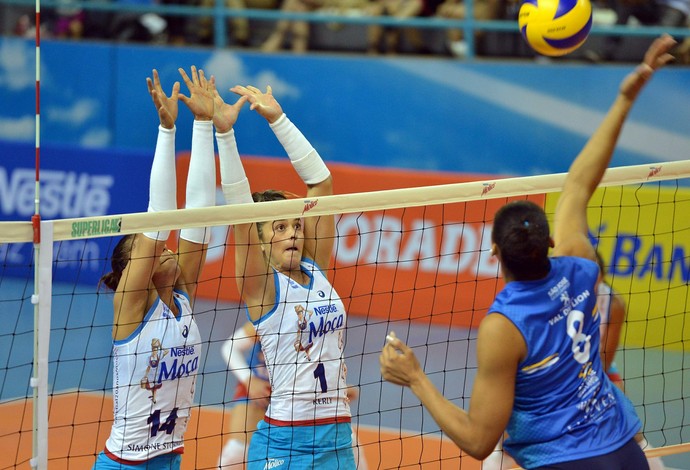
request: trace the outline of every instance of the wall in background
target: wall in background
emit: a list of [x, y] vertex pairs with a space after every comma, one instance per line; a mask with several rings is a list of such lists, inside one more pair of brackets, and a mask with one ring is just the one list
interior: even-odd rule
[[[304, 56], [265, 54], [224, 50], [45, 41], [41, 49], [41, 144], [122, 151], [152, 152], [156, 136], [157, 117], [147, 92], [145, 78], [158, 68], [166, 91], [180, 78], [177, 68], [195, 65], [216, 76], [218, 85], [227, 101], [235, 98], [227, 89], [236, 84], [271, 85], [282, 106], [327, 161], [419, 170], [524, 175], [565, 171], [614, 98], [620, 80], [631, 69], [630, 65], [591, 65], [568, 61], [539, 64], [529, 61], [466, 62], [443, 58], [376, 58], [322, 53]], [[680, 105], [690, 99], [690, 68], [671, 67], [658, 74], [635, 106], [614, 159], [614, 166], [687, 158], [690, 108]], [[34, 143], [35, 49], [32, 41], [2, 37], [0, 51], [0, 153], [6, 154], [5, 142]], [[249, 155], [282, 156], [282, 150], [263, 119], [245, 108], [236, 127], [240, 152]], [[178, 122], [178, 149], [189, 149], [192, 116], [183, 106]]]

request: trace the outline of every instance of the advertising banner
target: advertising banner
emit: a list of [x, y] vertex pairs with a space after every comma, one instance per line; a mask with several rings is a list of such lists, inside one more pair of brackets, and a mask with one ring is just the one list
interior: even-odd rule
[[[46, 220], [97, 216], [145, 211], [148, 199], [149, 171], [153, 154], [133, 151], [91, 150], [68, 147], [46, 146], [41, 153], [39, 204], [41, 219]], [[0, 142], [0, 152], [2, 159], [0, 169], [0, 221], [29, 221], [35, 212], [35, 147], [27, 144]], [[95, 285], [109, 266], [107, 262], [113, 246], [113, 237], [65, 241], [55, 244], [55, 267], [53, 275], [55, 280]], [[33, 276], [33, 245], [29, 243], [0, 245], [0, 274], [27, 277]]]
[[[592, 240], [596, 244], [608, 271], [607, 278], [615, 290], [623, 295], [627, 308], [627, 316], [621, 342], [630, 345], [649, 347], [662, 347], [683, 350], [690, 340], [690, 330], [686, 327], [687, 313], [690, 309], [690, 228], [688, 216], [690, 212], [690, 190], [667, 184], [655, 183], [620, 187], [600, 188], [589, 203], [588, 220]], [[549, 194], [546, 200], [546, 211], [553, 214], [559, 194]]]

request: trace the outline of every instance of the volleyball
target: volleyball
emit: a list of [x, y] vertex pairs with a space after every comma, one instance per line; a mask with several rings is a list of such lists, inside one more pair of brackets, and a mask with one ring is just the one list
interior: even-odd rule
[[562, 56], [575, 50], [583, 44], [589, 33], [592, 23], [592, 8], [590, 0], [525, 0], [520, 7], [518, 21], [520, 30], [522, 35], [531, 48], [540, 54], [548, 56]]

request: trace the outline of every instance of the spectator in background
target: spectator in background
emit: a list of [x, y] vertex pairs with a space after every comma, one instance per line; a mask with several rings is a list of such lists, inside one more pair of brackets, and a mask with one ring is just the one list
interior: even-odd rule
[[[229, 20], [230, 31], [235, 43], [240, 46], [248, 46], [250, 41], [250, 28], [248, 18], [236, 17]], [[277, 0], [226, 0], [227, 7], [231, 9], [240, 10], [249, 8], [256, 9], [275, 9], [279, 6]]]
[[[228, 17], [227, 23], [229, 38], [231, 45], [241, 47], [251, 46], [252, 40], [249, 18], [239, 16], [237, 17]], [[225, 7], [231, 10], [260, 9], [276, 9], [278, 6], [278, 0], [225, 0]], [[197, 23], [196, 33], [198, 41], [205, 44], [213, 44], [214, 27], [214, 19], [211, 17], [200, 17]], [[215, 7], [215, 0], [201, 0], [201, 7]]]
[[[263, 44], [261, 48], [264, 52], [274, 52], [279, 50], [286, 46], [286, 41], [289, 41], [289, 48], [296, 53], [303, 53], [308, 50], [309, 42], [309, 23], [305, 21], [300, 21], [280, 20], [277, 24], [275, 29], [266, 40]], [[281, 7], [281, 11], [286, 12], [296, 12], [300, 13], [316, 11], [325, 6], [327, 0], [284, 0]]]
[[[446, 0], [436, 9], [436, 16], [443, 18], [450, 19], [464, 20], [466, 17], [466, 6], [463, 0]], [[476, 0], [474, 3], [474, 18], [477, 20], [489, 20], [498, 19], [500, 8], [500, 0]], [[463, 39], [463, 31], [460, 29], [449, 29], [447, 32], [447, 48], [450, 54], [457, 57], [465, 57], [468, 51], [468, 45]]]
[[[628, 25], [632, 17], [645, 26], [682, 27], [686, 25], [690, 11], [690, 0], [611, 0], [611, 5], [617, 16], [616, 25]], [[610, 61], [615, 59], [623, 38], [622, 36], [607, 36], [600, 50], [585, 50], [585, 57], [592, 62]]]
[[23, 14], [18, 17], [12, 29], [12, 35], [26, 38], [35, 36], [35, 27], [29, 15], [30, 14]]
[[[89, 38], [110, 39], [123, 42], [162, 43], [167, 42], [167, 24], [165, 19], [157, 14], [152, 12], [143, 13], [125, 8], [114, 11], [103, 11], [99, 9], [92, 9], [86, 10], [84, 37]], [[155, 0], [89, 0], [93, 4], [105, 4], [114, 3], [125, 6], [146, 6], [155, 4]]]
[[53, 34], [58, 38], [80, 39], [84, 34], [86, 14], [83, 9], [76, 5], [74, 0], [58, 0], [55, 15], [56, 15], [53, 27]]
[[[368, 54], [389, 53], [397, 53], [400, 49], [401, 32], [404, 31], [407, 39], [416, 51], [424, 53], [429, 51], [418, 29], [402, 28], [397, 26], [387, 27], [377, 24], [372, 24], [368, 30]], [[401, 19], [419, 17], [426, 17], [435, 15], [440, 0], [372, 0], [364, 11], [371, 16], [390, 16]]]
[[[163, 16], [167, 26], [167, 35], [168, 43], [174, 45], [185, 45], [188, 41], [188, 34], [189, 36], [188, 25], [189, 17], [183, 15], [167, 14]], [[179, 5], [199, 6], [199, 2], [196, 0], [160, 0], [160, 4], [172, 6]]]

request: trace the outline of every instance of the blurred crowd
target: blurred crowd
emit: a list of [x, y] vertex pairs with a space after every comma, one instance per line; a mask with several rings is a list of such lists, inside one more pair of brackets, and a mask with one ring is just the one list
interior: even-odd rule
[[[226, 18], [226, 36], [222, 42], [229, 47], [254, 49], [269, 52], [284, 50], [302, 53], [312, 50], [325, 50], [379, 54], [437, 54], [461, 58], [467, 56], [469, 47], [462, 28], [443, 27], [423, 28], [399, 26], [390, 21], [386, 24], [327, 21], [314, 22], [292, 19], [249, 18], [239, 15]], [[179, 45], [217, 45], [214, 28], [216, 23], [213, 17], [187, 15], [179, 11], [164, 15], [145, 10], [146, 6], [158, 3], [168, 5], [214, 7], [216, 0], [87, 0], [92, 3], [117, 2], [123, 9], [84, 8], [75, 0], [59, 0], [58, 7], [42, 12], [42, 37], [107, 40]], [[433, 18], [460, 20], [467, 18], [467, 6], [463, 0], [222, 0], [226, 8], [233, 11], [251, 10], [279, 10], [283, 12], [325, 14], [331, 17], [388, 17], [392, 19]], [[690, 14], [690, 0], [596, 0], [593, 4], [595, 25], [647, 25], [680, 28], [687, 27]], [[592, 35], [576, 56], [591, 62], [614, 61], [638, 58], [652, 39], [641, 37]], [[527, 56], [534, 55], [515, 32], [476, 31], [474, 39], [475, 52], [480, 56]], [[0, 33], [4, 35], [32, 36], [35, 32], [33, 11], [25, 7], [0, 5]], [[472, 9], [475, 20], [517, 20], [520, 0], [474, 0]], [[690, 63], [690, 39], [681, 37], [676, 55], [681, 63]]]

